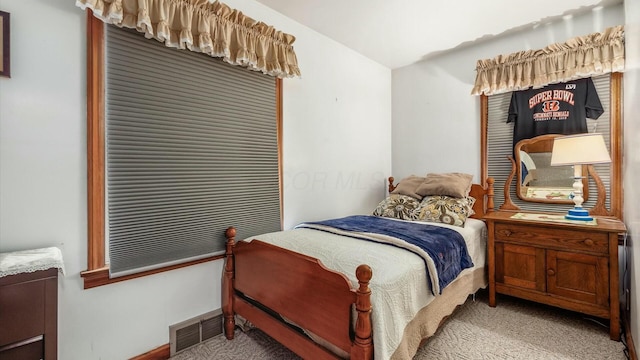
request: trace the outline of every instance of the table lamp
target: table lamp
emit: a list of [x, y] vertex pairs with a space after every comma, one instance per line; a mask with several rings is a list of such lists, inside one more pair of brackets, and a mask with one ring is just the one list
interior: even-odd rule
[[565, 218], [571, 220], [589, 221], [593, 220], [586, 209], [582, 208], [583, 199], [582, 165], [605, 163], [611, 162], [610, 157], [603, 136], [598, 133], [585, 133], [573, 135], [556, 137], [554, 140], [550, 165], [554, 166], [567, 165], [571, 165], [574, 167], [573, 200], [575, 205], [574, 208], [569, 210]]

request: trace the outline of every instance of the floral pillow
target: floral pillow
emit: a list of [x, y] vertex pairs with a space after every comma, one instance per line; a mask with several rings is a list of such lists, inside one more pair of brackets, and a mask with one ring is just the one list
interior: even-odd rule
[[380, 202], [373, 212], [374, 217], [375, 216], [387, 217], [408, 220], [419, 220], [420, 214], [420, 208], [421, 204], [420, 200], [410, 196], [397, 194], [392, 194], [384, 200]]
[[476, 199], [468, 197], [456, 198], [443, 195], [424, 197], [420, 205], [419, 215], [418, 220], [425, 221], [436, 222], [463, 227], [467, 218], [473, 214], [472, 206]]
[[475, 214], [475, 212], [473, 209], [474, 203], [475, 205], [476, 200], [475, 198], [471, 196], [467, 196], [466, 198], [468, 203], [469, 211], [468, 217], [469, 217]]

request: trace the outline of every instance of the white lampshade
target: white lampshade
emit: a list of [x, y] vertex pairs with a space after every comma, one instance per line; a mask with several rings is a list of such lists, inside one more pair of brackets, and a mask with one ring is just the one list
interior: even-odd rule
[[551, 166], [562, 165], [588, 164], [609, 163], [611, 160], [604, 139], [600, 133], [586, 133], [559, 137], [554, 138], [551, 160]]

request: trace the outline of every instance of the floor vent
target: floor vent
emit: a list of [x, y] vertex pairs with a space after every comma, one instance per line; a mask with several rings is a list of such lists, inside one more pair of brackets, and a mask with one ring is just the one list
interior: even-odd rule
[[183, 350], [209, 339], [219, 335], [223, 333], [223, 320], [222, 311], [218, 309], [173, 325], [169, 326], [170, 336], [170, 354], [171, 356]]

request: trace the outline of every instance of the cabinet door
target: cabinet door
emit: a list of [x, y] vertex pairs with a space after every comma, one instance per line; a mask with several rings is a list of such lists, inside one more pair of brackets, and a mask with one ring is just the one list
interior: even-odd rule
[[568, 298], [582, 301], [605, 307], [609, 307], [609, 293], [608, 258], [604, 257], [559, 251], [547, 250], [547, 267], [548, 292], [557, 295]]
[[517, 245], [506, 243], [496, 242], [495, 246], [496, 258], [496, 282], [501, 284], [544, 292], [545, 290], [546, 273], [545, 266], [545, 250], [528, 246]]

